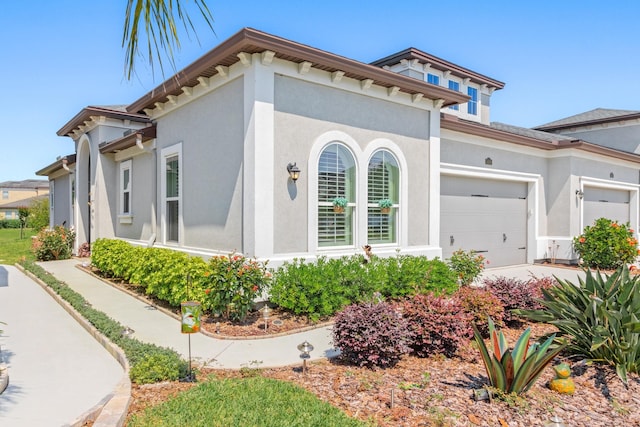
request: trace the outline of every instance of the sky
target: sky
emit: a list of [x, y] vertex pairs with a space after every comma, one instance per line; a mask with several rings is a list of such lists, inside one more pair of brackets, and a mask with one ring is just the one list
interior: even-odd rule
[[[176, 70], [182, 69], [244, 27], [250, 27], [365, 63], [371, 62], [411, 46], [505, 83], [505, 88], [494, 93], [491, 100], [491, 120], [526, 127], [532, 127], [597, 108], [640, 110], [640, 47], [637, 22], [640, 17], [640, 0], [544, 0], [531, 1], [495, 0], [445, 2], [432, 0], [387, 2], [335, 0], [311, 1], [207, 1], [214, 18], [214, 33], [207, 27], [190, 0], [182, 0], [189, 5], [198, 37], [182, 35], [182, 48], [175, 56]], [[4, 101], [0, 107], [0, 182], [38, 178], [34, 172], [52, 163], [59, 156], [74, 153], [73, 141], [68, 137], [59, 137], [55, 133], [86, 106], [130, 104], [171, 76], [175, 70], [166, 69], [164, 78], [157, 70], [153, 75], [145, 58], [138, 58], [136, 74], [130, 81], [125, 78], [122, 39], [126, 1], [34, 0], [29, 2], [2, 0], [0, 17], [0, 85]]]

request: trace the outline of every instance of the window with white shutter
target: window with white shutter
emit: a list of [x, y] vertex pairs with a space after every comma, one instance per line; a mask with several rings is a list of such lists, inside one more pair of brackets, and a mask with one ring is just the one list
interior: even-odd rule
[[[367, 206], [368, 212], [368, 244], [382, 244], [397, 243], [397, 221], [399, 202], [399, 169], [397, 159], [387, 150], [378, 150], [371, 158], [368, 168], [368, 202]], [[380, 208], [385, 201], [390, 201], [389, 209]]]
[[[343, 246], [349, 246], [354, 244], [354, 216], [356, 195], [355, 191], [356, 175], [355, 161], [350, 151], [343, 145], [336, 143], [332, 143], [323, 150], [319, 158], [318, 171], [318, 246], [322, 247]], [[336, 197], [346, 198], [348, 203], [343, 212], [335, 212], [333, 202]]]

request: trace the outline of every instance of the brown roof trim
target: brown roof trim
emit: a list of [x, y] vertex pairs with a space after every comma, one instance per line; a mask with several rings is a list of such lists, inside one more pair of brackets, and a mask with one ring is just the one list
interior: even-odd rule
[[556, 144], [552, 142], [546, 141], [497, 129], [485, 125], [464, 120], [452, 115], [441, 113], [441, 128], [459, 132], [468, 133], [479, 136], [496, 139], [517, 144], [545, 150], [551, 150], [556, 149]]
[[559, 139], [556, 141], [550, 142], [497, 129], [484, 125], [459, 119], [458, 117], [442, 113], [441, 116], [441, 128], [499, 140], [507, 142], [539, 149], [547, 151], [573, 148], [588, 152], [635, 163], [640, 163], [640, 155], [622, 151], [598, 145], [577, 139]]
[[139, 114], [132, 113], [125, 111], [116, 110], [103, 107], [89, 106], [83, 109], [60, 129], [56, 132], [58, 136], [70, 136], [73, 130], [84, 124], [86, 121], [90, 121], [92, 116], [103, 116], [116, 119], [129, 120], [137, 122], [142, 122], [147, 123], [151, 121], [147, 116]]
[[427, 53], [415, 48], [409, 48], [391, 55], [371, 63], [373, 65], [380, 67], [387, 65], [394, 65], [405, 59], [409, 60], [416, 59], [423, 63], [430, 63], [432, 67], [441, 71], [445, 71], [449, 70], [452, 74], [462, 78], [468, 78], [472, 81], [479, 84], [485, 84], [490, 87], [493, 87], [499, 90], [503, 88], [505, 83], [476, 72]]
[[460, 93], [419, 80], [344, 57], [249, 28], [245, 28], [240, 31], [151, 91], [127, 107], [128, 112], [141, 112], [145, 109], [155, 107], [155, 102], [166, 102], [168, 95], [180, 95], [182, 87], [190, 87], [199, 84], [197, 77], [210, 77], [218, 73], [215, 67], [219, 65], [228, 67], [239, 61], [237, 54], [243, 52], [250, 54], [263, 52], [267, 50], [274, 51], [277, 58], [298, 63], [308, 61], [312, 63], [312, 67], [329, 72], [340, 71], [345, 72], [344, 76], [358, 80], [371, 79], [378, 85], [389, 88], [395, 86], [399, 87], [401, 91], [411, 94], [421, 93], [429, 99], [444, 99], [444, 106], [467, 102], [469, 97]]
[[139, 134], [142, 138], [141, 142], [146, 142], [156, 138], [157, 130], [155, 125], [153, 125], [148, 127], [137, 130], [115, 140], [101, 143], [99, 147], [100, 153], [115, 153], [134, 146], [136, 145], [137, 137]]
[[612, 123], [630, 120], [640, 119], [640, 113], [634, 113], [630, 114], [622, 115], [617, 116], [587, 120], [570, 123], [554, 125], [543, 125], [532, 128], [536, 130], [547, 131], [554, 131], [572, 128], [577, 127], [583, 127], [592, 125], [596, 125], [606, 123]]
[[59, 170], [63, 169], [63, 165], [65, 160], [66, 160], [67, 167], [76, 163], [76, 154], [70, 154], [59, 159], [47, 166], [36, 172], [36, 175], [41, 176], [49, 176], [53, 173]]

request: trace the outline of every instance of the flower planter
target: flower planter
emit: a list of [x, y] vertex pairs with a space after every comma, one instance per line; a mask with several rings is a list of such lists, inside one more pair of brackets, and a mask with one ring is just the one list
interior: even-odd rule
[[387, 208], [380, 208], [380, 212], [383, 214], [389, 214], [391, 212], [391, 208], [389, 207], [385, 207]]
[[333, 209], [334, 213], [344, 213], [344, 207], [340, 206], [333, 206]]

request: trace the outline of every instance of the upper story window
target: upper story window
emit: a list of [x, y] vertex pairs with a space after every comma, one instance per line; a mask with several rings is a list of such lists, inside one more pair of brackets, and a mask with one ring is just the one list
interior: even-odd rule
[[[452, 90], [459, 92], [460, 90], [460, 83], [456, 81], [452, 80], [449, 80], [448, 83], [448, 87], [451, 91]], [[459, 109], [459, 105], [455, 104], [449, 107], [450, 109], [458, 111]]]
[[131, 160], [120, 163], [120, 213], [123, 215], [130, 215], [131, 213]]
[[470, 97], [470, 99], [467, 104], [467, 111], [468, 113], [473, 115], [477, 115], [478, 92], [478, 90], [477, 89], [472, 87], [468, 87], [467, 89], [467, 93]]
[[8, 199], [9, 197], [9, 190], [2, 190], [2, 198], [4, 199]]
[[433, 75], [435, 74], [428, 73], [427, 76], [427, 82], [435, 85], [439, 85], [440, 83], [440, 77], [437, 75]]
[[[356, 170], [354, 158], [350, 151], [343, 145], [338, 143], [332, 143], [323, 150], [320, 156], [318, 166], [318, 243], [319, 247], [342, 246], [349, 246], [354, 244], [354, 214], [356, 195]], [[334, 209], [333, 200], [338, 197], [347, 199], [347, 205], [341, 213]]]
[[397, 159], [388, 150], [379, 150], [371, 157], [368, 167], [367, 189], [368, 187], [367, 207], [368, 227], [367, 236], [369, 244], [397, 243], [397, 220], [399, 196], [399, 169]]

